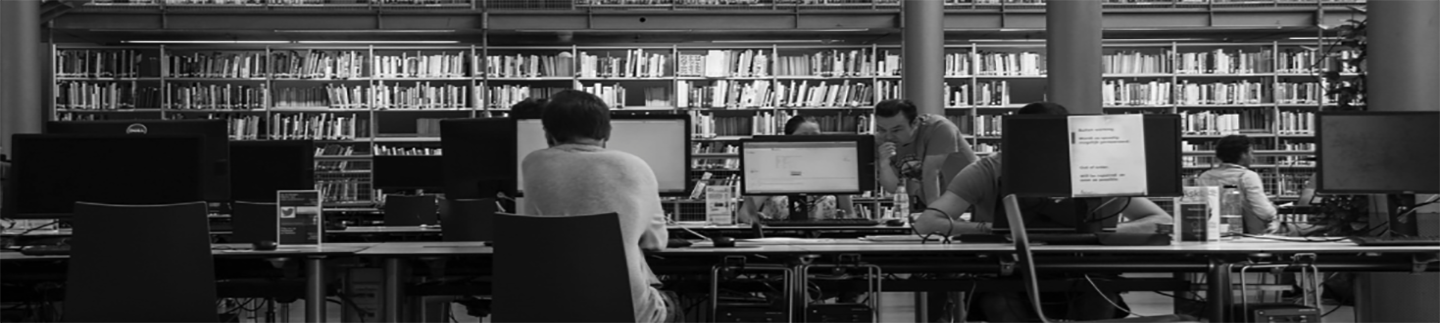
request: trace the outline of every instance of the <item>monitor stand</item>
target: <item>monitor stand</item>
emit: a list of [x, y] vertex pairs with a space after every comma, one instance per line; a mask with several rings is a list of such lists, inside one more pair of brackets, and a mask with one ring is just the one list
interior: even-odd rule
[[1385, 198], [1385, 203], [1381, 204], [1383, 214], [1385, 218], [1382, 222], [1387, 223], [1389, 231], [1376, 234], [1383, 236], [1393, 235], [1406, 236], [1415, 236], [1420, 235], [1418, 221], [1417, 212], [1406, 213], [1411, 210], [1408, 208], [1416, 204], [1416, 196], [1412, 194], [1387, 194], [1382, 196]]
[[810, 220], [810, 216], [811, 206], [807, 195], [799, 194], [787, 195], [787, 199], [789, 215], [788, 220], [791, 221], [806, 221]]

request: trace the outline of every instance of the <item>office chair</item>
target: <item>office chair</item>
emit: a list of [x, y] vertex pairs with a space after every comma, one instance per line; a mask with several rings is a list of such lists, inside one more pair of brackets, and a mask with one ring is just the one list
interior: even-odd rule
[[229, 243], [252, 243], [258, 241], [278, 241], [278, 224], [277, 205], [273, 203], [241, 202], [237, 201], [232, 204], [231, 220], [233, 225], [233, 230]]
[[406, 196], [402, 195], [387, 195], [383, 209], [385, 226], [413, 226], [438, 224], [437, 209], [437, 198], [433, 195]]
[[[1053, 321], [1046, 317], [1041, 306], [1037, 275], [1035, 271], [1035, 266], [1020, 208], [1016, 196], [1012, 194], [1005, 197], [1003, 201], [1008, 222], [1011, 228], [1012, 239], [1016, 247], [1016, 253], [1020, 259], [1020, 268], [1024, 275], [1022, 278], [1028, 298], [1038, 318], [1043, 322], [1049, 323]], [[1108, 320], [1084, 321], [1097, 323], [1110, 322], [1198, 322], [1195, 318], [1184, 315], [1159, 315], [1153, 316]]]
[[493, 322], [635, 322], [626, 257], [617, 213], [560, 217], [496, 214], [495, 245], [493, 272], [495, 277], [504, 277], [493, 282]]
[[165, 205], [112, 205], [78, 202], [74, 206], [73, 232], [65, 295], [64, 320], [74, 322], [217, 322], [215, 273], [211, 251], [206, 204], [199, 202]]
[[445, 200], [441, 206], [442, 235], [443, 241], [493, 241], [493, 220], [497, 211], [496, 200], [487, 198], [485, 199], [465, 199]]

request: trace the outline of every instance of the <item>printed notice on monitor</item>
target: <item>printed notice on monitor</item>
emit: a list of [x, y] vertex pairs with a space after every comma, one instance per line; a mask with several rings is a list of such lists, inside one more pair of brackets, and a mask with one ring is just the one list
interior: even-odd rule
[[1073, 197], [1127, 196], [1146, 195], [1147, 189], [1143, 117], [1139, 115], [1107, 115], [1103, 116], [1073, 116], [1068, 118], [1071, 185]]

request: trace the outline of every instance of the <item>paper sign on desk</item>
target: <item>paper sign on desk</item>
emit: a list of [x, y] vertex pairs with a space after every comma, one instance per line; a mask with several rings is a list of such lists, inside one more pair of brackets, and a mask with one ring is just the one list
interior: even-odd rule
[[323, 237], [323, 220], [322, 203], [319, 192], [315, 190], [298, 190], [296, 191], [277, 191], [277, 231], [279, 239], [278, 245], [321, 246]]
[[718, 225], [731, 225], [735, 223], [733, 213], [733, 201], [732, 194], [733, 190], [728, 186], [705, 186], [706, 213], [707, 223]]
[[1142, 115], [1106, 115], [1104, 116], [1073, 116], [1068, 118], [1072, 197], [1134, 196], [1147, 194], [1147, 172], [1145, 160], [1145, 142]]

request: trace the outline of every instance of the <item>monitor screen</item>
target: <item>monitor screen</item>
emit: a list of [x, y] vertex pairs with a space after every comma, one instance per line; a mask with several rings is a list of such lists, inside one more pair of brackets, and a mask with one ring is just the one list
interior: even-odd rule
[[742, 176], [741, 187], [742, 194], [751, 195], [818, 194], [857, 194], [870, 189], [873, 185], [873, 136], [855, 135], [819, 135], [815, 136], [796, 136], [756, 138], [742, 141], [740, 147]]
[[441, 190], [444, 185], [443, 163], [442, 156], [375, 156], [373, 160], [372, 173], [375, 189], [412, 189]]
[[45, 134], [124, 135], [204, 135], [206, 160], [204, 182], [204, 200], [217, 202], [230, 200], [229, 168], [228, 123], [224, 120], [141, 120], [119, 121], [54, 121], [46, 123]]
[[315, 146], [312, 141], [304, 140], [295, 141], [238, 141], [230, 143], [231, 193], [233, 201], [260, 202], [275, 203], [277, 190], [315, 190], [314, 165]]
[[509, 118], [479, 118], [477, 119], [448, 119], [440, 121], [444, 188], [447, 198], [462, 199], [495, 198], [497, 191], [513, 196], [516, 179], [515, 152], [516, 139], [515, 122]]
[[203, 178], [206, 162], [204, 138], [196, 136], [149, 135], [145, 136], [109, 135], [15, 135], [12, 149], [15, 174], [14, 218], [65, 218], [72, 212], [74, 202], [139, 205], [185, 203], [203, 200]]
[[1331, 194], [1436, 193], [1440, 193], [1440, 144], [1440, 112], [1322, 112], [1317, 116], [1316, 129], [1318, 173], [1317, 192]]
[[[658, 182], [660, 193], [667, 195], [689, 195], [690, 144], [689, 121], [688, 115], [628, 116], [613, 115], [611, 122], [612, 128], [610, 137], [606, 145], [608, 149], [630, 153], [644, 160], [654, 172]], [[517, 191], [523, 190], [523, 176], [520, 167], [525, 157], [534, 151], [548, 148], [543, 127], [540, 119], [517, 119], [515, 124], [516, 130], [516, 157]]]
[[[1068, 116], [1048, 115], [1011, 115], [1003, 117], [1002, 151], [1007, 151], [1002, 160], [1003, 195], [1014, 194], [1023, 197], [1073, 197], [1070, 170], [1070, 141]], [[1146, 171], [1146, 197], [1170, 197], [1181, 196], [1181, 161], [1179, 119], [1177, 115], [1146, 114], [1143, 118], [1145, 156], [1134, 156], [1144, 160]]]

